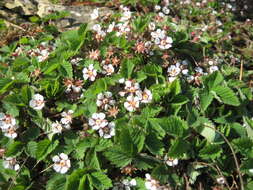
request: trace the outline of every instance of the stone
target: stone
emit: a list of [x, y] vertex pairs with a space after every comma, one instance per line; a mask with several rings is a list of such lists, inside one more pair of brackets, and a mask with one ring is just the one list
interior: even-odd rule
[[87, 23], [92, 24], [93, 22], [90, 18], [90, 14], [92, 13], [94, 8], [98, 8], [101, 16], [104, 16], [112, 13], [112, 10], [106, 7], [82, 6], [84, 5], [69, 6], [59, 5], [50, 3], [48, 0], [3, 0], [3, 5], [8, 9], [22, 16], [29, 16], [36, 15], [42, 18], [43, 17], [53, 12], [60, 11], [66, 11], [70, 13], [69, 16], [66, 17], [55, 22], [56, 26], [63, 30], [66, 29], [72, 29], [77, 27], [81, 24], [83, 23]]

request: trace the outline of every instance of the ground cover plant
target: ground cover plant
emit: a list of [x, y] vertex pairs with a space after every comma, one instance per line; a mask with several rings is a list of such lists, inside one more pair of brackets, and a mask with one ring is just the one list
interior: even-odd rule
[[[94, 7], [91, 17], [94, 23], [83, 23], [78, 30], [59, 32], [50, 21], [60, 18], [61, 13], [53, 13], [45, 18], [35, 21], [34, 28], [40, 25], [40, 29], [19, 36], [1, 47], [0, 64], [0, 97], [1, 101], [0, 112], [0, 189], [17, 190], [33, 189], [60, 190], [101, 190], [105, 189], [122, 190], [132, 190], [209, 189], [216, 190], [253, 189], [253, 127], [252, 82], [253, 64], [252, 60], [253, 32], [252, 22], [243, 11], [237, 11], [235, 2], [217, 1], [171, 1], [145, 0], [138, 2], [134, 0], [114, 1], [116, 11], [101, 18], [98, 8]], [[0, 29], [5, 30], [4, 23], [0, 22]]]

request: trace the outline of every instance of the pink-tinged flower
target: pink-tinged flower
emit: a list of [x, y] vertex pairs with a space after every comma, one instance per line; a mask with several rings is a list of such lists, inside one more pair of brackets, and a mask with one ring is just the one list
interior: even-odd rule
[[172, 82], [176, 79], [177, 75], [179, 75], [181, 72], [180, 64], [178, 62], [176, 65], [172, 65], [168, 68], [167, 73], [168, 71], [169, 81]]
[[168, 158], [167, 155], [164, 157], [165, 163], [169, 166], [173, 167], [177, 165], [178, 165], [178, 159], [176, 158]]
[[164, 49], [168, 49], [172, 47], [173, 40], [171, 39], [173, 38], [166, 36], [168, 37], [166, 37], [160, 41], [160, 42], [159, 46], [158, 44], [159, 48]]
[[29, 103], [29, 106], [34, 109], [37, 110], [41, 110], [45, 105], [44, 97], [42, 95], [38, 94], [34, 94], [32, 98]]
[[130, 112], [136, 111], [137, 108], [139, 108], [139, 98], [137, 96], [133, 96], [131, 95], [127, 97], [127, 101], [125, 102], [124, 103], [124, 107]]
[[53, 123], [52, 124], [51, 128], [52, 126], [52, 132], [53, 134], [60, 133], [62, 132], [63, 128], [62, 124], [57, 121]]
[[70, 63], [74, 65], [79, 65], [79, 64], [83, 59], [79, 57], [75, 58], [74, 58], [70, 60]]
[[109, 76], [113, 74], [115, 70], [112, 64], [107, 64], [109, 65], [105, 65], [104, 64], [102, 73]]
[[115, 136], [115, 124], [114, 122], [110, 122], [107, 126], [104, 127], [99, 129], [99, 136], [105, 138], [105, 139], [110, 138], [113, 136]]
[[68, 155], [67, 155], [63, 153], [62, 153], [58, 156], [59, 155], [55, 155], [52, 159], [54, 163], [53, 168], [56, 172], [63, 174], [64, 174], [68, 171], [71, 166], [70, 160], [68, 159]]
[[126, 92], [131, 94], [136, 93], [139, 89], [140, 91], [140, 87], [139, 83], [136, 82], [132, 80], [126, 80], [125, 83], [125, 90]]
[[90, 64], [88, 68], [84, 68], [82, 72], [83, 72], [83, 76], [84, 80], [85, 80], [89, 79], [90, 81], [94, 81], [97, 75], [97, 70], [95, 69], [94, 68], [93, 64]]
[[92, 116], [93, 117], [89, 119], [89, 125], [93, 128], [91, 129], [97, 130], [101, 128], [103, 128], [108, 125], [108, 121], [105, 118], [105, 114], [103, 113], [93, 113]]
[[145, 180], [145, 186], [147, 190], [160, 190], [160, 186], [159, 181], [156, 180], [151, 177], [150, 174], [145, 174], [146, 179]]
[[116, 102], [115, 101], [112, 97], [112, 93], [110, 92], [106, 92], [104, 93], [99, 93], [97, 96], [97, 100], [96, 102], [97, 106], [102, 108], [103, 109], [107, 111], [108, 109], [109, 108], [115, 105]]
[[16, 125], [16, 119], [14, 118], [10, 115], [2, 113], [0, 113], [0, 128], [3, 129], [7, 129], [12, 126]]
[[140, 91], [136, 92], [136, 95], [140, 98], [138, 99], [142, 102], [140, 103], [150, 103], [152, 100], [152, 94], [150, 90], [146, 89], [144, 91]]
[[17, 162], [15, 158], [11, 157], [8, 157], [4, 159], [3, 164], [4, 168], [9, 169], [15, 170], [16, 171], [20, 169], [20, 166]]
[[97, 7], [96, 9], [94, 9], [90, 16], [91, 18], [91, 20], [96, 20], [99, 16], [99, 12]]
[[96, 50], [91, 50], [89, 53], [89, 58], [95, 60], [97, 60], [98, 59], [100, 55], [100, 51], [98, 49]]
[[10, 128], [2, 129], [2, 132], [5, 134], [3, 135], [9, 138], [15, 139], [18, 135], [16, 132], [16, 131], [18, 128], [18, 126], [17, 125], [13, 125], [13, 126], [8, 127]]
[[[64, 125], [70, 125], [72, 122], [72, 117], [74, 116], [72, 116], [74, 112], [73, 110], [69, 110], [66, 112], [62, 112], [61, 115], [62, 117], [60, 122]], [[64, 127], [67, 128], [69, 127]]]

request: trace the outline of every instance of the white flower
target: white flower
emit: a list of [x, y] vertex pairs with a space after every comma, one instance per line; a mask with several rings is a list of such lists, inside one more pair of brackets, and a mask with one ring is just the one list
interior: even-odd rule
[[154, 11], [159, 11], [161, 8], [161, 6], [157, 5], [155, 5], [154, 9], [156, 10]]
[[2, 113], [0, 113], [0, 128], [3, 129], [7, 129], [12, 126], [16, 125], [16, 119], [14, 118], [10, 115]]
[[6, 129], [2, 129], [2, 131], [6, 137], [14, 139], [17, 137], [16, 129], [17, 131], [18, 127], [17, 125], [14, 125]]
[[52, 124], [52, 132], [53, 134], [57, 133], [61, 133], [63, 128], [62, 124], [57, 121], [53, 123]]
[[95, 9], [94, 9], [90, 16], [91, 16], [91, 20], [96, 20], [99, 16], [99, 12], [97, 8]]
[[122, 22], [129, 21], [127, 20], [131, 19], [131, 14], [132, 14], [129, 10], [125, 10], [123, 13], [123, 14], [119, 21]]
[[216, 65], [209, 67], [209, 73], [212, 73], [218, 70], [219, 70], [218, 66], [214, 66]]
[[108, 33], [112, 32], [115, 26], [115, 22], [113, 22], [108, 26], [107, 33]]
[[62, 112], [61, 115], [62, 117], [60, 121], [63, 125], [70, 125], [72, 122], [72, 114], [75, 112], [72, 110], [68, 110], [68, 112]]
[[71, 166], [70, 160], [68, 159], [68, 155], [67, 155], [63, 153], [62, 153], [58, 156], [59, 155], [55, 155], [52, 159], [54, 163], [53, 168], [56, 172], [63, 174], [64, 174], [68, 171]]
[[109, 76], [113, 74], [115, 69], [114, 68], [112, 64], [107, 64], [109, 65], [104, 65], [103, 67], [104, 71], [103, 69], [102, 73], [108, 75]]
[[140, 87], [139, 83], [136, 82], [132, 80], [126, 80], [125, 83], [125, 89], [126, 93], [130, 93], [131, 94], [136, 93], [139, 89], [140, 91]]
[[171, 39], [173, 38], [166, 36], [168, 37], [166, 37], [160, 41], [160, 42], [159, 46], [158, 44], [159, 48], [164, 49], [168, 49], [172, 47], [173, 40]]
[[169, 15], [170, 11], [167, 7], [163, 7], [162, 9], [163, 13], [167, 15], [168, 13]]
[[90, 64], [88, 68], [84, 68], [82, 72], [83, 72], [83, 76], [84, 80], [90, 79], [88, 80], [93, 81], [94, 81], [96, 77], [97, 73], [97, 72], [96, 68], [95, 70], [93, 64]]
[[170, 68], [169, 66], [167, 71], [169, 76], [170, 77], [175, 78], [176, 76], [180, 74], [181, 71], [180, 66], [181, 65], [177, 64], [175, 65], [171, 65]]
[[154, 31], [156, 26], [154, 22], [150, 22], [148, 26], [149, 30], [153, 31], [153, 29]]
[[74, 58], [70, 60], [70, 63], [74, 65], [79, 65], [79, 64], [83, 59], [78, 57], [76, 58]]
[[125, 83], [125, 79], [123, 78], [121, 78], [121, 80], [120, 78], [118, 82], [121, 84]]
[[222, 177], [219, 177], [216, 179], [217, 183], [221, 185], [225, 183], [225, 178], [221, 176]]
[[20, 169], [20, 165], [18, 164], [17, 163], [16, 159], [11, 157], [8, 157], [4, 159], [3, 164], [4, 168], [6, 168], [11, 169], [16, 171]]
[[150, 174], [145, 174], [146, 179], [145, 180], [145, 186], [147, 189], [148, 190], [159, 190], [160, 188], [159, 181], [156, 180], [151, 177]]
[[93, 25], [92, 29], [98, 33], [101, 31], [101, 25], [100, 24], [96, 24], [94, 25]]
[[124, 101], [124, 106], [129, 112], [133, 112], [134, 111], [138, 108], [139, 108], [139, 97], [135, 96], [135, 97], [132, 95], [131, 95], [127, 97], [127, 101], [125, 103]]
[[97, 130], [101, 128], [103, 128], [108, 125], [108, 121], [105, 118], [105, 114], [103, 113], [93, 113], [92, 116], [93, 117], [89, 119], [89, 125], [93, 128], [91, 129]]
[[29, 103], [29, 106], [34, 109], [37, 110], [41, 110], [45, 105], [44, 97], [42, 95], [38, 94], [34, 94], [32, 98]]
[[248, 172], [253, 173], [253, 168], [248, 170], [250, 171]]
[[146, 89], [142, 92], [143, 91], [140, 91], [136, 92], [136, 94], [139, 98], [139, 100], [143, 103], [150, 103], [152, 100], [152, 94], [150, 90]]
[[165, 159], [165, 163], [169, 166], [173, 167], [177, 165], [178, 165], [178, 159], [174, 158], [176, 159], [170, 158], [169, 157], [168, 159], [167, 154], [164, 159]]
[[110, 138], [113, 136], [115, 136], [115, 124], [114, 122], [110, 122], [107, 126], [104, 127], [99, 129], [99, 136], [105, 138], [105, 139]]
[[200, 67], [195, 67], [195, 69], [194, 70], [198, 73], [203, 74], [203, 69]]
[[107, 110], [112, 106], [115, 105], [115, 101], [112, 97], [112, 93], [110, 92], [106, 92], [104, 93], [100, 93], [97, 95], [97, 99], [96, 103], [98, 107], [102, 107], [102, 109]]
[[133, 187], [137, 185], [137, 183], [135, 179], [131, 179], [130, 181], [127, 179], [125, 179], [121, 182], [113, 184], [115, 185], [112, 190], [131, 190], [131, 187]]

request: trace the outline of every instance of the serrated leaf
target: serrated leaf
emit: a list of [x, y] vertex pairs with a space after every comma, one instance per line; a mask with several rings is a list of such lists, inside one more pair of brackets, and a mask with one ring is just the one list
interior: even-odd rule
[[203, 158], [204, 159], [215, 159], [219, 157], [220, 157], [221, 153], [222, 153], [222, 149], [221, 149], [220, 145], [214, 144], [208, 144], [208, 145], [201, 149], [199, 153], [199, 156]]
[[66, 77], [72, 78], [73, 76], [73, 71], [72, 64], [70, 62], [63, 60], [61, 63], [61, 65], [64, 69], [66, 73]]
[[188, 142], [180, 138], [178, 139], [176, 139], [172, 144], [170, 148], [168, 153], [169, 157], [175, 158], [179, 158], [184, 157], [184, 155], [188, 153], [190, 146]]
[[163, 155], [164, 147], [164, 145], [161, 140], [158, 139], [154, 133], [150, 133], [150, 134], [146, 136], [145, 145], [150, 152], [155, 155]]
[[188, 127], [187, 123], [178, 117], [176, 116], [172, 116], [168, 118], [163, 118], [159, 120], [160, 125], [162, 126], [165, 131], [169, 134], [177, 137], [182, 136], [183, 136], [184, 132]]
[[224, 79], [221, 73], [217, 71], [216, 71], [211, 74], [205, 77], [204, 78], [204, 83], [207, 87], [208, 85], [209, 90], [213, 89], [213, 88], [218, 86]]
[[37, 147], [37, 143], [33, 141], [30, 141], [27, 145], [27, 151], [30, 156], [34, 158], [36, 158]]
[[160, 165], [156, 167], [155, 167], [152, 172], [151, 175], [153, 177], [158, 180], [162, 183], [167, 183], [168, 181], [168, 180], [170, 173], [166, 167], [164, 166], [166, 165]]
[[240, 105], [240, 101], [239, 100], [235, 94], [229, 87], [223, 86], [218, 86], [214, 88], [213, 89], [213, 90], [220, 98], [223, 103], [234, 106], [238, 106]]
[[112, 182], [110, 178], [108, 177], [107, 176], [107, 175], [101, 172], [94, 172], [90, 174], [90, 178], [92, 182], [92, 184], [95, 188], [96, 186], [96, 189], [102, 189], [100, 190], [109, 189], [111, 186], [112, 188]]
[[9, 78], [1, 78], [0, 81], [0, 94], [1, 94], [5, 93], [8, 89], [9, 88], [14, 84], [14, 80], [13, 80]]
[[19, 141], [16, 141], [14, 142], [9, 145], [8, 144], [7, 151], [5, 154], [5, 156], [9, 157], [12, 156], [16, 156], [18, 153], [22, 152], [23, 148], [23, 143]]
[[129, 164], [132, 160], [131, 156], [129, 156], [129, 154], [124, 152], [119, 148], [121, 147], [116, 147], [118, 146], [114, 147], [113, 147], [109, 149], [105, 152], [104, 153], [105, 156], [110, 162], [118, 167], [123, 167]]
[[55, 175], [48, 180], [46, 186], [46, 190], [63, 190], [65, 185], [66, 180], [66, 176], [64, 175], [57, 174]]
[[205, 111], [207, 108], [211, 103], [214, 97], [213, 94], [212, 94], [208, 92], [202, 92], [200, 95], [200, 104], [203, 111]]
[[126, 59], [123, 63], [121, 69], [121, 75], [126, 78], [131, 78], [132, 73], [135, 65], [133, 60]]

